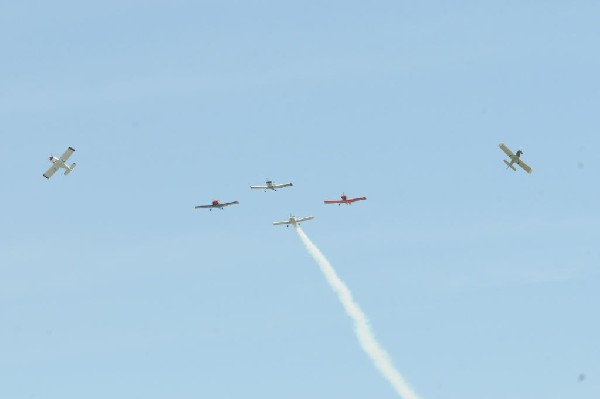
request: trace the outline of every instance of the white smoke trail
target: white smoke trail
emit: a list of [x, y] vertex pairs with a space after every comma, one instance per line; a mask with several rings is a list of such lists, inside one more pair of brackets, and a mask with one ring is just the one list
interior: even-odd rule
[[354, 300], [350, 290], [338, 276], [330, 263], [326, 258], [301, 229], [298, 225], [296, 231], [310, 254], [314, 258], [331, 287], [338, 296], [347, 314], [351, 317], [354, 322], [356, 335], [362, 348], [371, 359], [376, 367], [395, 389], [399, 396], [405, 399], [419, 399], [418, 395], [413, 391], [405, 380], [395, 368], [389, 356], [376, 340], [370, 328], [369, 323], [364, 313], [359, 306]]

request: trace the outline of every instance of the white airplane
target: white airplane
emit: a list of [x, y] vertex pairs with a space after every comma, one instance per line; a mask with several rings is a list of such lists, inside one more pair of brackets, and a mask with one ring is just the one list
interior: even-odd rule
[[251, 189], [263, 189], [266, 193], [266, 190], [270, 189], [271, 190], [276, 191], [276, 189], [281, 188], [293, 186], [293, 183], [278, 184], [274, 184], [272, 181], [267, 179], [266, 181], [266, 185], [262, 186], [250, 186]]
[[48, 179], [53, 176], [53, 174], [61, 168], [65, 169], [64, 175], [68, 175], [75, 167], [77, 163], [72, 163], [71, 165], [67, 165], [66, 162], [73, 153], [75, 149], [71, 147], [67, 147], [69, 148], [62, 154], [60, 158], [56, 158], [51, 154], [49, 158], [53, 165], [42, 175]]
[[286, 225], [286, 227], [289, 227], [289, 225], [293, 225], [294, 227], [298, 225], [302, 222], [314, 219], [314, 218], [315, 217], [311, 216], [300, 218], [298, 218], [290, 214], [288, 221], [274, 222], [271, 224], [276, 225]]
[[503, 160], [508, 169], [510, 167], [514, 172], [517, 169], [512, 165], [516, 163], [528, 173], [531, 173], [532, 171], [531, 167], [530, 167], [522, 161], [521, 162], [520, 157], [524, 151], [518, 150], [515, 156], [510, 149], [501, 143], [499, 146], [506, 154], [511, 159], [510, 164], [507, 160]]

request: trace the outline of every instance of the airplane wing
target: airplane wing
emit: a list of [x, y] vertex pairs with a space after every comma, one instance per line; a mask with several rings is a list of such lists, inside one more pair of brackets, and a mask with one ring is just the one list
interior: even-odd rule
[[275, 184], [274, 183], [273, 188], [277, 189], [278, 188], [282, 188], [286, 187], [293, 186], [293, 183], [289, 182], [291, 183], [281, 184]]
[[499, 146], [506, 154], [506, 155], [510, 157], [511, 159], [515, 157], [511, 150], [502, 143], [503, 144], [499, 144]]
[[274, 222], [271, 224], [276, 225], [287, 225], [291, 223], [288, 221], [282, 221], [280, 222]]
[[352, 202], [354, 202], [368, 199], [365, 197], [357, 197], [355, 198], [350, 199], [347, 201]]
[[302, 218], [296, 220], [297, 224], [298, 223], [314, 219], [314, 217], [313, 216], [310, 216]]
[[270, 187], [266, 186], [250, 186], [251, 189], [267, 189]]
[[226, 206], [230, 206], [235, 204], [239, 204], [239, 201], [232, 201], [234, 202], [224, 203], [220, 205], [224, 207]]
[[215, 205], [198, 205], [200, 206], [195, 206], [195, 209], [202, 209], [200, 208], [204, 209], [216, 207]]
[[339, 204], [344, 203], [344, 201], [338, 200], [325, 200], [324, 203], [327, 204]]
[[59, 168], [59, 167], [53, 164], [43, 175], [45, 178], [49, 179]]
[[76, 150], [71, 147], [67, 147], [69, 148], [61, 155], [60, 160], [64, 162], [66, 162], [73, 153]]
[[530, 167], [522, 161], [521, 161], [517, 163], [520, 167], [524, 169], [527, 173], [531, 173], [532, 172], [532, 168]]

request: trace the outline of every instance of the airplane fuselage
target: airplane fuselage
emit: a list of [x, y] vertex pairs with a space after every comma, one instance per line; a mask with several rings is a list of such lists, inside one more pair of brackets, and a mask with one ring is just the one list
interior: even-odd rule
[[521, 153], [517, 152], [517, 155], [510, 157], [511, 159], [510, 163], [506, 161], [505, 162], [507, 165], [509, 167], [514, 170], [515, 170], [513, 164], [520, 164], [520, 154]]
[[210, 212], [213, 208], [221, 209], [221, 211], [224, 207], [225, 206], [218, 201], [219, 200], [214, 200], [213, 202], [212, 200], [211, 208], [209, 208]]
[[49, 159], [54, 165], [60, 168], [70, 171], [72, 170], [72, 168], [68, 166], [65, 162], [58, 158], [54, 156], [51, 156]]
[[289, 219], [287, 225], [286, 223], [286, 227], [289, 227], [290, 225], [294, 226], [294, 227], [298, 225], [298, 223], [295, 217]]

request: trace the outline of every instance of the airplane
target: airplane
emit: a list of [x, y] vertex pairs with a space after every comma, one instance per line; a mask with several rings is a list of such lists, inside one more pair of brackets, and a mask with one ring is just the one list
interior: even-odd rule
[[327, 204], [337, 204], [339, 205], [344, 204], [351, 205], [352, 203], [358, 201], [365, 200], [368, 198], [364, 197], [348, 198], [345, 194], [345, 193], [341, 195], [341, 200], [325, 200], [324, 203]]
[[502, 143], [498, 145], [506, 154], [511, 159], [510, 164], [507, 160], [503, 160], [506, 165], [508, 170], [509, 166], [514, 172], [517, 169], [512, 165], [515, 163], [525, 170], [528, 174], [532, 172], [532, 168], [520, 160], [520, 156], [524, 153], [520, 150], [517, 151], [516, 155], [512, 153], [512, 151]]
[[52, 175], [61, 168], [65, 169], [64, 175], [68, 175], [75, 167], [77, 163], [72, 163], [71, 165], [67, 165], [66, 162], [76, 149], [69, 147], [65, 151], [60, 158], [56, 158], [51, 154], [49, 158], [53, 165], [42, 175], [49, 180]]
[[225, 207], [230, 206], [235, 204], [239, 204], [239, 201], [235, 201], [226, 203], [222, 203], [221, 204], [219, 200], [213, 200], [211, 204], [209, 205], [203, 205], [195, 206], [195, 209], [203, 208], [204, 209], [209, 209], [210, 212], [214, 208], [218, 208], [222, 210]]
[[311, 216], [300, 218], [298, 218], [290, 214], [288, 221], [274, 222], [271, 224], [276, 225], [286, 225], [286, 227], [289, 227], [289, 225], [293, 225], [295, 227], [301, 223], [302, 222], [314, 219], [314, 218], [315, 217]]
[[251, 189], [262, 189], [266, 192], [269, 189], [275, 191], [277, 190], [275, 189], [293, 186], [293, 183], [278, 184], [274, 184], [272, 181], [267, 179], [266, 181], [266, 185], [262, 186], [250, 186]]

